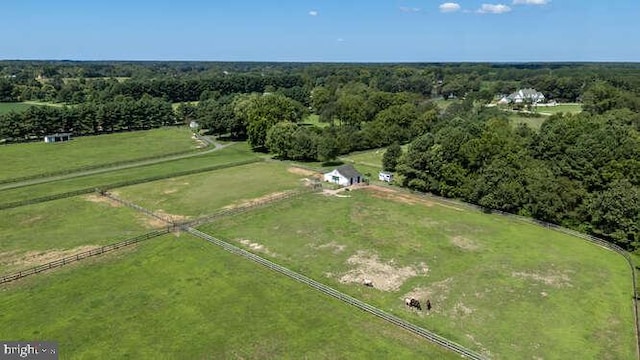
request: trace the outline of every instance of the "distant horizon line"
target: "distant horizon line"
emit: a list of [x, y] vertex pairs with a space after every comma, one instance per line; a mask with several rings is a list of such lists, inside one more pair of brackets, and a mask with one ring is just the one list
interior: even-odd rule
[[97, 62], [136, 63], [220, 63], [268, 63], [291, 64], [499, 64], [503, 65], [518, 64], [640, 64], [640, 60], [534, 60], [462, 60], [440, 61], [353, 61], [349, 60], [337, 61], [293, 60], [174, 60], [166, 60], [114, 59], [31, 59], [26, 58], [24, 59], [0, 59], [0, 62], [64, 62], [68, 63]]

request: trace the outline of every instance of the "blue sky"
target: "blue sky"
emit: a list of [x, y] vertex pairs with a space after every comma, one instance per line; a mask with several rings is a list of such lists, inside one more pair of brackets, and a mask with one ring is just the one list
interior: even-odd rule
[[157, 0], [96, 0], [3, 0], [0, 25], [0, 59], [141, 60], [282, 61], [418, 62], [475, 61], [521, 62], [526, 61], [640, 61], [640, 0], [310, 0], [281, 0], [277, 1], [235, 0], [220, 1], [186, 0], [177, 1]]

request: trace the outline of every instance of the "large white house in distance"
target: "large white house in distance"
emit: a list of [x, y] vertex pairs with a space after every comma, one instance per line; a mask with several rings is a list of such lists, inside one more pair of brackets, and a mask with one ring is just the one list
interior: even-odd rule
[[519, 104], [524, 102], [534, 104], [540, 103], [545, 101], [545, 97], [542, 93], [530, 88], [521, 89], [513, 93], [508, 96], [503, 97], [498, 103], [501, 104], [508, 104], [512, 103]]
[[361, 174], [351, 165], [343, 165], [335, 169], [330, 172], [324, 174], [324, 181], [338, 184], [342, 186], [349, 186], [355, 184], [360, 183], [364, 180]]

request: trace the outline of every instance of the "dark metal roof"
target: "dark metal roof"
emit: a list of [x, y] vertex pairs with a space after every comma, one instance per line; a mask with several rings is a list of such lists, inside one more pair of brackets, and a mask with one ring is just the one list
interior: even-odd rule
[[340, 166], [339, 167], [335, 169], [342, 175], [348, 178], [352, 178], [361, 177], [361, 175], [352, 165], [348, 164]]

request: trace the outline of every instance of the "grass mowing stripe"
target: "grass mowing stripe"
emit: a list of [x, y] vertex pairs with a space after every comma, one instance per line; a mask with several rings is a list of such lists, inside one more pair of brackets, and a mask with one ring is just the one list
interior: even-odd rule
[[0, 204], [0, 210], [9, 209], [26, 205], [35, 204], [74, 196], [121, 187], [175, 177], [223, 169], [231, 167], [244, 165], [256, 162], [261, 162], [261, 159], [257, 158], [237, 162], [221, 164], [203, 168], [180, 171], [180, 172], [162, 174], [150, 177], [128, 180], [107, 184], [100, 184], [90, 187], [67, 192], [50, 195], [44, 197], [34, 198], [7, 203]]
[[176, 127], [91, 136], [76, 137], [67, 142], [49, 144], [42, 142], [7, 144], [0, 146], [0, 162], [3, 166], [0, 170], [0, 179], [16, 178], [58, 171], [60, 169], [70, 169], [124, 161], [134, 158], [148, 157], [188, 150], [195, 150], [198, 144], [191, 138], [192, 132], [186, 127], [177, 128]]

